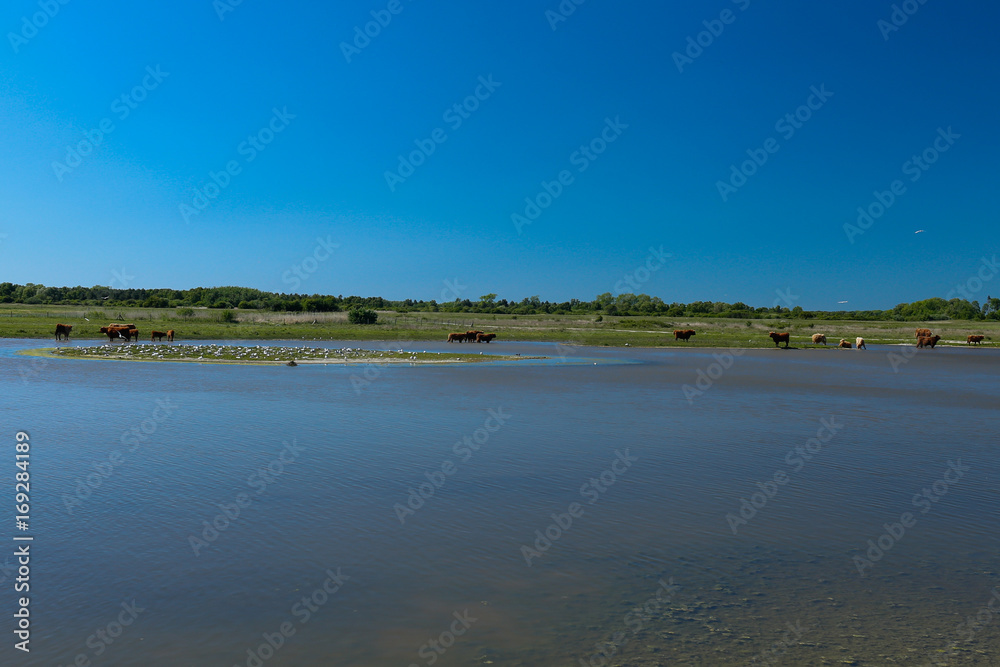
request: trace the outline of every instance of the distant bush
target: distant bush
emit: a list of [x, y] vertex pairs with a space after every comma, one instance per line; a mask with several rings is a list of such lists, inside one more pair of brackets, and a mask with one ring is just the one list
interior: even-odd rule
[[355, 308], [350, 310], [348, 314], [349, 322], [353, 324], [376, 324], [378, 316], [374, 310], [368, 309]]
[[85, 314], [85, 318], [87, 318], [100, 321], [107, 320], [107, 315], [102, 311], [90, 311]]
[[232, 310], [226, 309], [219, 314], [219, 322], [230, 323], [236, 321], [236, 317]]
[[188, 318], [193, 317], [194, 313], [194, 308], [185, 307], [183, 308], [177, 308], [177, 316], [184, 318]]

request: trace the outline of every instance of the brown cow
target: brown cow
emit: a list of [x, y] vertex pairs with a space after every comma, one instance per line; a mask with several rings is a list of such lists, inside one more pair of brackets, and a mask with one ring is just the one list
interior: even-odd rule
[[969, 335], [967, 338], [967, 344], [981, 344], [985, 337], [984, 335]]
[[820, 344], [827, 345], [827, 337], [823, 334], [813, 334], [811, 339], [813, 344]]
[[167, 331], [167, 338], [168, 342], [173, 342], [174, 338], [175, 331], [171, 329]]
[[841, 339], [839, 344], [838, 347], [841, 348], [845, 348], [850, 349], [852, 348], [852, 344], [848, 341], [843, 339]]
[[476, 337], [476, 343], [489, 343], [496, 338], [497, 334], [493, 333], [479, 333]]
[[158, 338], [161, 343], [163, 337], [169, 334], [166, 332], [152, 330], [151, 335], [150, 341], [152, 342]]
[[120, 335], [122, 328], [113, 326], [109, 326], [100, 328], [100, 333], [106, 334], [109, 338], [109, 342], [124, 337]]
[[932, 336], [932, 331], [928, 328], [916, 328], [915, 331], [915, 337], [917, 338], [924, 337], [928, 337]]
[[139, 333], [137, 328], [125, 326], [116, 326], [113, 325], [101, 328], [100, 332], [109, 336], [109, 342], [120, 338], [128, 342], [134, 337], [136, 342], [138, 341]]
[[927, 347], [934, 348], [936, 344], [942, 337], [938, 335], [933, 336], [923, 336], [919, 338], [916, 347], [920, 348]]
[[460, 343], [465, 341], [466, 337], [466, 333], [450, 333], [448, 336], [447, 342], [451, 343], [454, 342], [458, 342]]
[[786, 350], [788, 348], [790, 341], [790, 333], [786, 332], [782, 333], [770, 332], [768, 334], [775, 343], [776, 347], [778, 347], [780, 342], [784, 342]]
[[691, 336], [696, 335], [696, 331], [688, 329], [690, 330], [674, 330], [675, 340], [679, 340], [688, 341]]
[[478, 335], [484, 333], [483, 331], [474, 330], [466, 331], [465, 338], [466, 342], [475, 342]]
[[56, 340], [59, 341], [64, 336], [68, 340], [69, 340], [71, 329], [72, 331], [72, 325], [57, 324], [55, 331]]

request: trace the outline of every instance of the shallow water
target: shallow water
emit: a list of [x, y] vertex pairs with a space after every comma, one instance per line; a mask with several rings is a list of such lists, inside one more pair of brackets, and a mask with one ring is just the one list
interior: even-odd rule
[[[259, 646], [266, 665], [510, 665], [748, 664], [764, 655], [783, 664], [929, 664], [958, 642], [951, 664], [996, 665], [1000, 617], [984, 611], [979, 624], [960, 633], [955, 626], [987, 609], [1000, 561], [997, 426], [1000, 354], [990, 349], [940, 348], [904, 356], [904, 348], [871, 346], [871, 350], [759, 350], [728, 357], [719, 350], [581, 348], [534, 343], [494, 343], [486, 352], [548, 355], [548, 363], [435, 366], [249, 366], [30, 359], [13, 354], [39, 341], [1, 340], [0, 411], [12, 467], [16, 430], [30, 432], [32, 445], [32, 653], [13, 664], [68, 665], [81, 653], [98, 665], [256, 665]], [[131, 600], [143, 611], [108, 644], [93, 633], [112, 624]], [[388, 343], [390, 349], [469, 351], [441, 343]], [[332, 594], [316, 593], [339, 567], [342, 585]], [[898, 534], [860, 562], [888, 525]], [[12, 571], [4, 568], [5, 607], [13, 608]], [[219, 515], [241, 497], [248, 502], [231, 521]], [[297, 341], [301, 344], [377, 348], [379, 344]], [[910, 527], [893, 527], [909, 511]]]

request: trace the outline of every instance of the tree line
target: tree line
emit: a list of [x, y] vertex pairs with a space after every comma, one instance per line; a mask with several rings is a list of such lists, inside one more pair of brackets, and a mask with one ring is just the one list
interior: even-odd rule
[[268, 292], [244, 287], [202, 287], [184, 290], [135, 288], [117, 289], [105, 286], [83, 287], [54, 287], [30, 283], [23, 285], [4, 282], [0, 284], [0, 303], [161, 308], [191, 308], [250, 309], [280, 312], [332, 312], [362, 309], [404, 312], [431, 312], [515, 315], [570, 314], [604, 316], [664, 316], [676, 318], [693, 317], [701, 318], [712, 317], [753, 319], [772, 318], [917, 321], [948, 320], [1000, 320], [1000, 298], [987, 297], [983, 304], [973, 300], [932, 298], [898, 305], [889, 310], [821, 311], [775, 305], [768, 307], [752, 307], [742, 302], [698, 301], [688, 303], [666, 302], [659, 297], [642, 294], [601, 294], [591, 301], [575, 299], [562, 302], [542, 301], [538, 295], [516, 300], [498, 299], [496, 294], [482, 295], [478, 300], [462, 299], [446, 302], [407, 299], [400, 301], [377, 297], [289, 294]]

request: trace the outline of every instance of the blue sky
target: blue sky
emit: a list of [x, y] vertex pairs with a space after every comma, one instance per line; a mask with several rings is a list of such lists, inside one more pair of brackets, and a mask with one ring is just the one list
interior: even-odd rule
[[[1000, 7], [912, 0], [895, 13], [892, 2], [764, 3], [757, 0], [698, 2], [427, 2], [419, 0], [343, 2], [319, 9], [312, 3], [217, 0], [99, 7], [70, 0], [11, 1], [0, 12], [5, 44], [0, 45], [0, 281], [176, 288], [238, 284], [268, 290], [447, 300], [497, 293], [500, 298], [591, 299], [631, 277], [641, 291], [672, 301], [717, 300], [823, 309], [888, 308], [900, 302], [945, 295], [968, 280], [997, 251], [998, 51], [995, 33]], [[849, 226], [896, 182], [899, 195], [866, 229]], [[529, 198], [547, 205], [529, 224], [516, 224]], [[671, 255], [657, 270], [644, 271], [651, 248]], [[1000, 279], [984, 284], [978, 299], [1000, 292]], [[933, 164], [906, 164], [926, 151]], [[751, 175], [730, 180], [733, 165]]]

